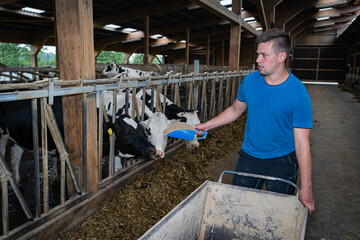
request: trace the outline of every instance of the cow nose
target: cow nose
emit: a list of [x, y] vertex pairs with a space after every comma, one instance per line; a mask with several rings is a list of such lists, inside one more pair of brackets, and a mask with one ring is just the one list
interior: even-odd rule
[[191, 143], [189, 150], [194, 150], [199, 148], [199, 144], [193, 143], [192, 145]]
[[164, 152], [160, 150], [156, 150], [155, 157], [158, 158], [164, 158]]

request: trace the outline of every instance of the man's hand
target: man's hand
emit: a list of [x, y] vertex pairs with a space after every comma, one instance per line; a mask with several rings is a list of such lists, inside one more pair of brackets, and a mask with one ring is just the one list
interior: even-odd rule
[[203, 131], [207, 132], [208, 130], [208, 126], [207, 128], [206, 123], [201, 123], [194, 126], [194, 127], [197, 131], [196, 130], [196, 135], [200, 137], [204, 134], [203, 133], [202, 131]]
[[312, 187], [308, 187], [306, 188], [301, 188], [299, 194], [299, 199], [304, 206], [308, 207], [310, 215], [315, 209], [315, 205], [313, 195], [311, 188]]

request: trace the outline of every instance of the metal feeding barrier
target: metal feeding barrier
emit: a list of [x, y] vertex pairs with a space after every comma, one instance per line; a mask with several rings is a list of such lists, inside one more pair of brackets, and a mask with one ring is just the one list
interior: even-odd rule
[[[189, 109], [194, 109], [200, 106], [201, 110], [200, 120], [204, 121], [213, 117], [229, 106], [236, 97], [236, 92], [242, 78], [254, 70], [244, 70], [235, 72], [176, 74], [168, 73], [162, 76], [154, 76], [150, 75], [145, 77], [131, 78], [126, 77], [122, 74], [110, 79], [78, 80], [64, 80], [49, 79], [27, 83], [0, 84], [0, 102], [4, 102], [31, 99], [32, 110], [35, 170], [35, 196], [36, 200], [35, 215], [35, 222], [41, 222], [41, 219], [57, 217], [62, 211], [58, 208], [65, 208], [69, 204], [73, 205], [78, 204], [88, 198], [87, 189], [87, 181], [85, 172], [90, 170], [84, 168], [83, 177], [83, 196], [77, 198], [73, 196], [66, 201], [65, 173], [67, 168], [77, 193], [81, 195], [78, 179], [72, 168], [67, 151], [51, 106], [54, 102], [54, 97], [83, 94], [83, 115], [84, 122], [82, 131], [86, 132], [85, 116], [86, 112], [86, 99], [96, 96], [98, 100], [98, 106], [103, 106], [98, 109], [98, 158], [101, 164], [103, 147], [103, 130], [102, 126], [103, 120], [109, 121], [102, 100], [104, 92], [111, 91], [113, 95], [112, 108], [112, 121], [115, 122], [117, 105], [116, 97], [120, 91], [124, 91], [126, 95], [125, 102], [125, 112], [138, 121], [144, 120], [145, 101], [142, 101], [141, 109], [137, 107], [135, 94], [130, 98], [130, 89], [135, 93], [136, 89], [142, 89], [145, 95], [147, 90], [151, 89], [151, 110], [165, 112], [165, 100], [169, 97], [176, 105]], [[60, 193], [61, 205], [49, 211], [49, 196], [47, 138], [48, 128], [54, 141], [60, 157], [61, 166]], [[102, 179], [102, 164], [98, 167], [99, 179], [98, 189], [100, 189], [132, 171], [131, 167], [136, 164], [133, 163], [116, 172], [114, 166], [114, 155], [115, 136], [110, 136], [110, 149], [108, 177]], [[41, 117], [42, 159], [43, 200], [41, 203], [39, 156], [38, 146], [37, 99], [40, 99]], [[7, 169], [5, 161], [1, 158], [1, 166], [4, 172], [0, 172], [2, 181], [2, 196], [7, 195], [7, 182], [12, 183], [11, 173]], [[8, 209], [4, 207], [7, 201], [3, 200], [3, 236], [7, 236], [20, 231], [24, 231], [20, 226], [9, 232], [8, 225]], [[24, 203], [24, 210], [28, 218], [32, 217], [31, 213], [26, 206], [26, 199], [22, 199], [20, 194], [18, 199]], [[132, 110], [129, 114], [128, 104], [132, 100]], [[83, 157], [83, 163], [86, 167], [86, 157]], [[84, 133], [84, 144], [86, 147], [85, 135]], [[31, 231], [30, 227], [25, 231]], [[33, 228], [37, 227], [35, 223]]]

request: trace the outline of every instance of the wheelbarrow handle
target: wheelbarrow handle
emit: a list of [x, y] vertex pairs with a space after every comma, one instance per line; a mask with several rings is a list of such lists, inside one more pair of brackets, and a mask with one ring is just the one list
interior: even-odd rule
[[292, 182], [291, 181], [280, 178], [269, 176], [262, 175], [250, 173], [241, 172], [226, 170], [222, 172], [219, 178], [218, 183], [222, 183], [222, 180], [225, 173], [227, 173], [235, 175], [250, 177], [259, 178], [268, 180], [279, 181], [286, 183], [292, 186], [296, 189], [296, 194], [297, 198], [299, 194], [299, 189], [297, 185]]

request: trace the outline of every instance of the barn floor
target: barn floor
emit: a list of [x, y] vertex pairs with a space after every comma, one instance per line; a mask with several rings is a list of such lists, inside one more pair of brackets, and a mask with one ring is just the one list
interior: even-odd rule
[[[313, 189], [315, 201], [315, 212], [308, 217], [306, 236], [306, 240], [321, 240], [360, 239], [360, 163], [360, 102], [351, 94], [342, 90], [336, 86], [314, 85], [307, 85], [312, 100], [314, 127], [310, 136], [312, 150], [313, 168]], [[236, 152], [222, 160], [222, 164], [210, 165], [209, 168], [213, 179], [218, 179], [221, 172], [227, 169], [234, 170], [238, 155]], [[224, 182], [231, 182], [231, 177], [224, 178]]]

